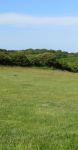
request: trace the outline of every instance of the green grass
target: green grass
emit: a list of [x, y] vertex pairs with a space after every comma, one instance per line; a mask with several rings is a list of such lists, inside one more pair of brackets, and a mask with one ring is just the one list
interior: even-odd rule
[[50, 70], [45, 70], [33, 68], [9, 67], [0, 67], [0, 150], [78, 150], [78, 74], [76, 73], [67, 72]]

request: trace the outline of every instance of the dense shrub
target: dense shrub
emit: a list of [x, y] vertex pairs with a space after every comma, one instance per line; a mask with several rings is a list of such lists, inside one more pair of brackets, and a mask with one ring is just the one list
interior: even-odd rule
[[67, 70], [73, 72], [78, 72], [78, 65], [68, 63], [68, 62], [62, 59], [63, 60], [58, 59], [60, 60], [57, 60], [56, 64], [55, 62], [56, 66], [54, 67], [59, 68], [63, 70]]
[[29, 66], [30, 64], [30, 62], [26, 56], [22, 53], [17, 53], [13, 55], [11, 55], [11, 59], [13, 64], [19, 66]]
[[5, 49], [0, 49], [0, 65], [9, 65], [14, 66], [12, 65], [21, 66], [39, 66], [37, 67], [46, 66], [51, 67], [59, 69], [66, 70], [73, 72], [78, 72], [78, 53], [69, 53], [65, 51], [63, 53], [61, 50], [57, 50], [57, 51], [50, 49], [52, 50], [44, 49], [35, 49], [35, 50], [30, 48], [30, 49], [15, 51], [17, 50], [8, 50], [8, 51]]
[[11, 65], [12, 61], [11, 63], [10, 57], [1, 52], [0, 53], [0, 65]]
[[64, 69], [68, 69], [68, 63], [66, 61], [62, 60], [61, 60], [59, 61], [58, 62], [58, 63], [62, 70], [63, 69], [64, 71]]
[[42, 64], [38, 56], [34, 57], [32, 57], [31, 61], [31, 65], [34, 66], [38, 66], [38, 67], [42, 66]]
[[56, 57], [55, 54], [51, 53], [53, 54], [47, 53], [43, 53], [45, 54], [39, 55], [39, 57], [40, 63], [44, 66], [50, 66], [48, 67], [54, 66], [54, 62], [56, 61]]
[[58, 59], [63, 58], [67, 58], [68, 56], [68, 54], [62, 53], [56, 53], [56, 58]]

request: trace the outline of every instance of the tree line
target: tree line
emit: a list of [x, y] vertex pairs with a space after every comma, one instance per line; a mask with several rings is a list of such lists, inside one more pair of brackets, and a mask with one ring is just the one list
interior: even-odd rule
[[69, 53], [65, 51], [62, 52], [61, 50], [57, 50], [56, 52], [56, 50], [40, 49], [30, 49], [22, 50], [16, 51], [18, 50], [12, 50], [0, 49], [0, 65], [18, 66], [28, 67], [30, 66], [45, 67], [43, 66], [51, 67], [55, 69], [59, 69], [66, 70], [74, 72], [78, 72], [78, 65], [72, 65], [67, 62], [64, 58], [74, 57], [78, 57], [78, 53]]

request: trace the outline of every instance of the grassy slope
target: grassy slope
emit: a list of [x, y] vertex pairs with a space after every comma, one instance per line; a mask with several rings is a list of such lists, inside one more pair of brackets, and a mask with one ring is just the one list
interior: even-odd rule
[[37, 69], [23, 68], [20, 67], [16, 68], [4, 67], [0, 67], [0, 149], [3, 150], [69, 150], [78, 149], [78, 74], [76, 73], [65, 72], [59, 71]]

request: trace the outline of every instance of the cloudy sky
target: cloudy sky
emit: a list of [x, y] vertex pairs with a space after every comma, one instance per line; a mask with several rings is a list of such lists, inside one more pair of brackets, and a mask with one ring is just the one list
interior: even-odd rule
[[12, 0], [14, 1], [8, 0], [4, 0], [0, 2], [0, 48], [6, 49], [9, 50], [18, 50], [30, 48], [36, 49], [37, 48], [44, 48], [57, 50], [61, 49], [63, 51], [74, 52], [78, 52], [78, 0], [64, 0], [66, 1], [60, 0], [38, 0], [40, 1], [34, 0]]

